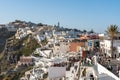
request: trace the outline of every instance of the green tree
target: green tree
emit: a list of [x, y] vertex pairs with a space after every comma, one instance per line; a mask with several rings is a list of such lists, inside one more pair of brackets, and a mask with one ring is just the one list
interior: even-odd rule
[[113, 42], [115, 37], [118, 32], [119, 32], [118, 27], [117, 25], [110, 25], [107, 29], [107, 31], [106, 31], [110, 38], [111, 42], [111, 53], [112, 57], [114, 57], [113, 48]]

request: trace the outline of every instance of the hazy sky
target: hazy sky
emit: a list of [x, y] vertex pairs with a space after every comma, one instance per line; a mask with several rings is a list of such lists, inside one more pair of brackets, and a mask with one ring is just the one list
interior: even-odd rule
[[0, 23], [2, 24], [7, 23], [13, 21], [17, 19], [21, 20], [30, 21], [37, 23], [39, 22], [52, 25], [57, 24], [58, 20], [60, 22], [61, 26], [72, 28], [75, 28], [83, 30], [84, 29], [89, 30], [93, 29], [95, 31], [100, 32], [104, 32], [109, 25], [111, 24], [115, 24], [119, 26], [120, 26], [120, 0], [0, 0]]

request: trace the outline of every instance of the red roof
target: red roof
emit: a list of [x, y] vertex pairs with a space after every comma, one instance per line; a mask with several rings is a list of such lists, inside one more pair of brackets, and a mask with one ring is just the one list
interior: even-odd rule
[[79, 46], [84, 47], [85, 46], [85, 42], [71, 42], [69, 48], [70, 52], [78, 52], [77, 47]]

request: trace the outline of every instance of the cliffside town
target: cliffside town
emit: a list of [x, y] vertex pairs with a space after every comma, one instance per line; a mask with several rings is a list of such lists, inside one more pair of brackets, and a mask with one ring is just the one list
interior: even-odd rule
[[[87, 79], [94, 80], [103, 80], [103, 77], [106, 76], [107, 80], [112, 76], [113, 80], [118, 80], [120, 63], [119, 59], [120, 55], [120, 37], [119, 32], [116, 36], [114, 42], [114, 53], [115, 58], [113, 61], [110, 47], [111, 45], [110, 37], [106, 34], [99, 34], [93, 31], [93, 30], [89, 31], [83, 30], [65, 28], [61, 27], [59, 22], [57, 25], [49, 25], [40, 23], [36, 24], [35, 23], [17, 20], [13, 21], [15, 22], [11, 22], [5, 25], [1, 25], [0, 28], [0, 80], [48, 80], [52, 79], [63, 80], [83, 80]], [[114, 61], [118, 62], [119, 63], [113, 65]], [[113, 66], [117, 66], [114, 69]]]

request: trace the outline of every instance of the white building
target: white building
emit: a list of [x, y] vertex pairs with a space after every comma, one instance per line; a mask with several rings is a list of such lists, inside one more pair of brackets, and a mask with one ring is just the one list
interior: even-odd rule
[[[102, 53], [106, 53], [107, 55], [111, 57], [111, 40], [102, 40], [104, 41], [100, 42], [100, 46]], [[113, 44], [114, 52], [117, 56], [119, 56], [120, 50], [119, 48], [120, 44], [120, 40], [114, 40]]]
[[38, 54], [38, 55], [46, 58], [50, 57], [52, 53], [52, 49], [43, 49], [43, 50], [40, 48], [36, 48], [36, 50], [32, 53], [34, 54]]
[[40, 42], [44, 40], [45, 40], [45, 35], [36, 35], [36, 40], [37, 38], [38, 42]]
[[15, 35], [16, 39], [20, 39], [27, 36], [28, 34], [32, 34], [32, 32], [29, 27], [24, 27], [26, 28], [19, 28], [16, 33]]
[[39, 80], [44, 78], [44, 76], [47, 72], [46, 73], [46, 68], [33, 68], [32, 70], [28, 71], [25, 72], [25, 76], [20, 78], [20, 80]]
[[118, 56], [120, 57], [120, 46], [118, 46], [117, 49]]

